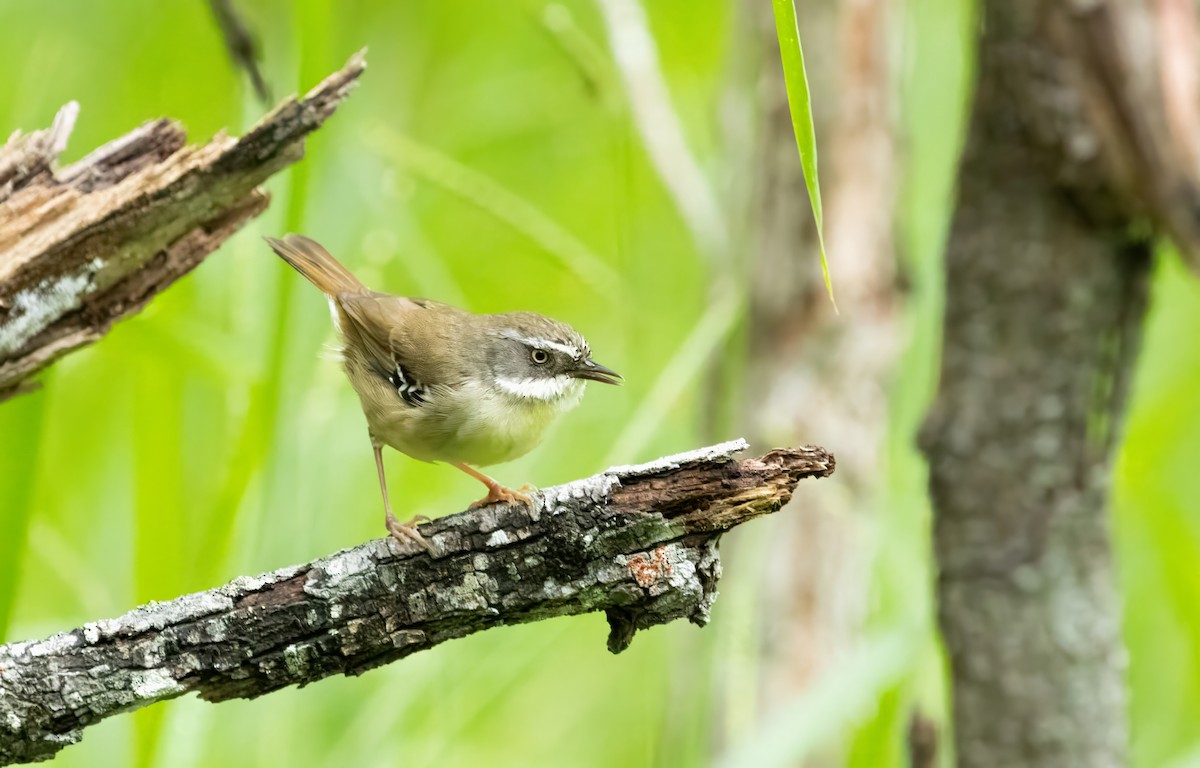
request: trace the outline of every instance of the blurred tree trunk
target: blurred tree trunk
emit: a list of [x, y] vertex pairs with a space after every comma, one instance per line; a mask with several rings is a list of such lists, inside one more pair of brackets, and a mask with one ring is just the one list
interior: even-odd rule
[[1113, 766], [1125, 764], [1126, 732], [1123, 652], [1106, 513], [1110, 460], [1144, 312], [1150, 246], [1131, 222], [1169, 215], [1142, 193], [1157, 183], [1147, 169], [1173, 149], [1154, 135], [1162, 105], [1152, 85], [1160, 47], [1141, 40], [1148, 4], [1040, 4], [1032, 0], [989, 0], [983, 3], [977, 86], [946, 257], [946, 299], [940, 391], [923, 433], [935, 513], [935, 548], [939, 566], [939, 618], [950, 660], [957, 755], [961, 766]]
[[901, 346], [899, 295], [893, 229], [897, 177], [896, 120], [898, 0], [801, 0], [797, 5], [810, 80], [821, 163], [827, 242], [841, 316], [835, 315], [821, 280], [815, 231], [788, 108], [770, 3], [753, 3], [759, 54], [759, 131], [753, 231], [758, 239], [750, 267], [749, 368], [745, 419], [753, 442], [791, 444], [826, 435], [836, 442], [840, 482], [806, 497], [806, 514], [788, 517], [773, 539], [766, 567], [771, 575], [763, 609], [762, 703], [768, 709], [797, 695], [852, 643], [864, 619], [870, 562], [862, 523], [881, 475], [887, 419], [887, 385]]

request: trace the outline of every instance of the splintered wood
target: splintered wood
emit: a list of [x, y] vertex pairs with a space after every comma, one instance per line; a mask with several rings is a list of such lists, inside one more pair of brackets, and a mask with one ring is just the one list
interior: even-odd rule
[[50, 128], [25, 135], [16, 132], [0, 150], [0, 401], [33, 387], [29, 378], [65, 354], [102, 337], [116, 321], [138, 312], [158, 293], [197, 266], [210, 253], [268, 205], [269, 196], [256, 185], [303, 156], [305, 136], [322, 125], [353, 88], [366, 65], [362, 52], [302, 98], [287, 98], [241, 139], [219, 134], [206, 144], [188, 146], [184, 128], [173, 120], [157, 119], [99, 148], [80, 161], [62, 169], [55, 168], [81, 110], [73, 101], [59, 112]]

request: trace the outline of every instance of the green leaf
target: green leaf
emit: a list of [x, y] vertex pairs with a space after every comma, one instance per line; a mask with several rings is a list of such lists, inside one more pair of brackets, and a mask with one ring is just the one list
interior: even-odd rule
[[836, 312], [836, 307], [823, 239], [823, 218], [818, 175], [816, 141], [808, 82], [798, 28], [798, 23], [793, 0], [772, 0], [778, 40], [780, 48], [788, 101], [803, 172], [816, 226], [822, 272], [827, 291]]

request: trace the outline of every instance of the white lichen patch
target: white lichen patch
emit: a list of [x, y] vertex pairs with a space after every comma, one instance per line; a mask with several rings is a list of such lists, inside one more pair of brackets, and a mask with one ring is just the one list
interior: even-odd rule
[[162, 669], [135, 670], [131, 674], [132, 690], [141, 699], [159, 699], [183, 693], [185, 689], [166, 671]]
[[[461, 534], [455, 531], [449, 531], [437, 534], [427, 539], [437, 552], [442, 553], [458, 551], [464, 547]], [[388, 544], [394, 544], [395, 541], [393, 537], [387, 537]], [[442, 518], [439, 522], [445, 520], [449, 518]]]
[[[540, 497], [542, 508], [553, 516], [559, 513], [564, 506], [579, 504], [580, 500], [585, 499], [598, 503], [607, 498], [612, 487], [619, 482], [617, 478], [607, 473], [594, 476], [543, 490]], [[531, 516], [535, 521], [539, 518]]]
[[82, 738], [82, 728], [76, 728], [71, 730], [60, 733], [47, 734], [42, 738], [48, 743], [55, 744], [59, 744], [66, 746], [78, 743]]
[[313, 564], [322, 570], [330, 581], [336, 581], [345, 577], [357, 575], [374, 568], [374, 563], [369, 552], [361, 548], [351, 548], [322, 559]]
[[[14, 645], [14, 651], [22, 645], [25, 653], [32, 657], [61, 655], [80, 645], [79, 637], [73, 633], [60, 633], [44, 640]], [[19, 655], [19, 652], [13, 654]]]
[[486, 546], [491, 547], [497, 547], [506, 545], [512, 542], [512, 539], [507, 531], [503, 529], [498, 529], [491, 534], [486, 541]]
[[747, 450], [749, 446], [745, 439], [739, 439], [697, 449], [682, 453], [660, 458], [650, 462], [634, 465], [621, 465], [610, 467], [604, 474], [611, 475], [635, 476], [659, 474], [692, 464], [713, 462], [728, 459], [737, 453]]
[[165, 660], [166, 654], [166, 638], [160, 633], [149, 638], [148, 642], [141, 643], [136, 647], [141, 656], [141, 663], [145, 665], [152, 666], [160, 664]]
[[442, 611], [485, 611], [489, 606], [485, 596], [489, 586], [494, 590], [494, 583], [482, 574], [472, 572], [464, 575], [461, 583], [454, 585], [442, 585], [433, 590], [431, 595], [434, 604]]
[[229, 597], [241, 597], [247, 593], [256, 592], [269, 585], [288, 580], [300, 572], [302, 566], [289, 566], [255, 576], [239, 576], [217, 591]]
[[495, 530], [501, 525], [493, 508], [485, 508], [480, 510], [476, 514], [477, 527], [480, 533], [487, 533]]
[[226, 641], [228, 629], [228, 622], [223, 618], [218, 617], [210, 620], [204, 624], [204, 629], [208, 636], [209, 641], [214, 642], [221, 642]]
[[134, 609], [119, 617], [97, 621], [84, 626], [84, 635], [90, 644], [114, 636], [117, 632], [138, 633], [161, 630], [167, 627], [230, 610], [234, 602], [219, 589], [186, 595], [167, 602], [152, 602]]
[[86, 296], [95, 289], [94, 276], [105, 264], [97, 257], [74, 273], [45, 279], [33, 287], [19, 291], [12, 297], [7, 320], [0, 327], [0, 358], [11, 356], [26, 345], [28, 341], [60, 317], [78, 308]]
[[568, 597], [574, 594], [577, 590], [572, 584], [559, 584], [554, 578], [547, 578], [543, 584], [542, 593], [546, 599], [561, 597]]
[[668, 583], [674, 588], [679, 589], [690, 588], [697, 580], [697, 567], [691, 558], [687, 549], [677, 544], [671, 544], [666, 547], [666, 558], [669, 564], [666, 574]]
[[370, 547], [358, 547], [340, 551], [333, 555], [314, 562], [303, 588], [306, 594], [316, 597], [328, 597], [350, 589], [369, 574], [375, 571], [376, 562]]
[[293, 678], [301, 678], [306, 677], [310, 666], [309, 661], [312, 650], [307, 646], [303, 646], [295, 644], [290, 644], [284, 650], [282, 655], [286, 669]]

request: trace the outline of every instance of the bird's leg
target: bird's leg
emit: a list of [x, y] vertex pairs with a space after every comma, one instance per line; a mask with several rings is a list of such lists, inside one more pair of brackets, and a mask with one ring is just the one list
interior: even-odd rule
[[517, 503], [530, 504], [531, 500], [529, 496], [505, 487], [492, 478], [478, 471], [464, 463], [455, 463], [453, 466], [470, 475], [484, 484], [488, 489], [488, 495], [470, 505], [472, 509], [498, 502], [502, 502], [512, 504]]
[[406, 522], [402, 523], [396, 518], [391, 509], [382, 456], [382, 444], [372, 441], [380, 486], [385, 508], [385, 526], [389, 533], [400, 542], [413, 541], [425, 548], [431, 555], [435, 553], [433, 548], [415, 528], [416, 523], [421, 520], [430, 521], [426, 516], [419, 515]]

